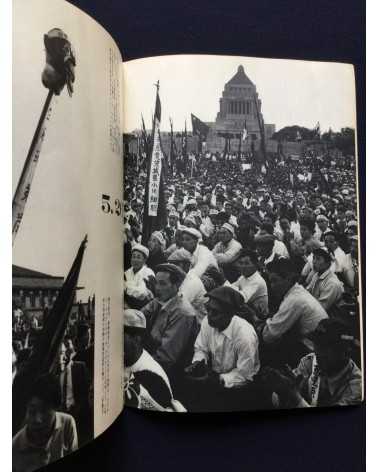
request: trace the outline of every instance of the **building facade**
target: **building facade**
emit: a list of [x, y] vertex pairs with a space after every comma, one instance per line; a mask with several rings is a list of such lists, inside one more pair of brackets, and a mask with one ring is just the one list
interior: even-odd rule
[[[230, 152], [235, 153], [239, 152], [240, 141], [239, 137], [246, 124], [247, 134], [247, 139], [241, 143], [241, 151], [246, 153], [259, 148], [261, 136], [259, 121], [263, 124], [267, 143], [275, 132], [275, 124], [265, 124], [262, 112], [262, 103], [255, 85], [246, 74], [243, 66], [239, 65], [235, 75], [225, 84], [219, 100], [219, 107], [214, 122], [206, 122], [210, 130], [202, 149], [213, 153], [218, 152], [222, 153], [225, 149], [226, 139], [230, 139], [228, 144]], [[132, 134], [127, 135], [127, 144], [129, 152], [136, 153], [141, 141], [141, 131], [136, 131]], [[187, 152], [196, 152], [199, 146], [198, 141], [198, 136], [194, 136], [188, 131], [187, 136]], [[161, 139], [163, 150], [167, 155], [170, 151], [170, 133], [161, 131]], [[175, 144], [178, 151], [182, 150], [182, 133], [175, 132], [174, 136]], [[274, 149], [276, 143], [272, 143]]]

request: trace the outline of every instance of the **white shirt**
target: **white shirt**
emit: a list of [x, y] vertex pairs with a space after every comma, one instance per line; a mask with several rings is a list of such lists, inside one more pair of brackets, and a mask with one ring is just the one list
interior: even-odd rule
[[200, 226], [200, 230], [205, 237], [210, 237], [214, 231], [214, 226], [209, 216], [202, 218], [202, 223]]
[[242, 249], [242, 247], [240, 243], [234, 239], [231, 239], [226, 245], [222, 242], [217, 243], [212, 251], [219, 265], [233, 263]]
[[197, 318], [200, 324], [207, 313], [205, 306], [206, 300], [205, 296], [207, 292], [200, 278], [191, 270], [187, 275], [180, 287], [179, 294], [182, 294], [192, 305], [196, 312]]
[[347, 264], [346, 255], [344, 251], [339, 247], [337, 247], [334, 252], [335, 261], [335, 272], [342, 273], [346, 271], [347, 269]]
[[342, 282], [338, 278], [337, 276], [330, 268], [324, 272], [320, 275], [316, 272], [313, 271], [310, 275], [310, 282], [306, 288], [319, 302], [326, 311], [333, 306], [337, 302], [341, 299], [344, 290]]
[[219, 374], [226, 388], [230, 388], [243, 385], [249, 380], [252, 380], [255, 374], [259, 371], [260, 367], [258, 348], [258, 338], [253, 326], [243, 319], [237, 316], [233, 316], [229, 325], [225, 330], [221, 332], [216, 329], [209, 326], [207, 316], [202, 322], [200, 332], [195, 342], [193, 362], [204, 360], [207, 364], [211, 359], [212, 370]]
[[155, 275], [153, 271], [148, 267], [145, 264], [139, 271], [135, 273], [132, 267], [125, 271], [125, 290], [128, 295], [133, 297], [137, 299], [143, 299], [147, 297], [151, 294], [150, 290], [147, 287], [145, 282], [150, 276], [154, 277]]
[[228, 222], [233, 225], [233, 226], [238, 227], [237, 221], [237, 217], [235, 215], [231, 215], [229, 218]]
[[344, 274], [346, 282], [350, 287], [355, 288], [355, 283], [358, 287], [358, 280], [355, 280], [356, 275], [358, 268], [358, 262], [352, 258], [352, 256], [350, 253], [345, 255], [345, 270]]
[[285, 333], [294, 328], [298, 334], [298, 341], [303, 340], [309, 332], [314, 331], [320, 321], [328, 316], [326, 312], [319, 302], [303, 287], [296, 283], [289, 290], [284, 297], [277, 312], [272, 317], [268, 319], [262, 333], [265, 343], [272, 343], [279, 340]]
[[280, 257], [289, 258], [289, 254], [285, 244], [281, 241], [275, 240], [272, 252], [270, 256], [264, 261], [264, 265], [266, 265], [271, 262], [272, 262], [275, 257]]
[[[344, 275], [348, 272], [348, 260], [346, 255], [344, 251], [339, 247], [334, 251], [334, 259], [331, 264], [330, 270]], [[313, 255], [312, 253], [307, 256], [307, 261], [305, 265], [302, 270], [301, 274], [305, 279], [307, 285], [310, 281], [310, 274], [313, 269]]]
[[249, 277], [240, 276], [237, 281], [232, 284], [231, 283], [231, 287], [239, 291], [244, 297], [245, 303], [249, 303], [257, 308], [260, 314], [265, 315], [268, 313], [268, 295], [267, 286], [265, 281], [258, 271], [257, 271]]
[[214, 256], [210, 250], [205, 246], [198, 243], [196, 248], [192, 255], [191, 269], [199, 278], [203, 275], [209, 266], [213, 266], [218, 267], [218, 264]]
[[13, 472], [31, 472], [39, 469], [77, 450], [78, 446], [78, 439], [76, 425], [74, 418], [70, 415], [62, 412], [55, 412], [55, 419], [54, 426], [46, 445], [39, 447], [31, 443], [26, 433], [27, 428], [26, 424], [13, 438], [12, 443], [12, 468]]

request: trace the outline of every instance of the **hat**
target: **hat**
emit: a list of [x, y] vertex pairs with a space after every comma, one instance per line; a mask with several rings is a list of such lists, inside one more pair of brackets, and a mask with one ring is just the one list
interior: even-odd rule
[[358, 225], [357, 221], [353, 220], [350, 220], [347, 224], [346, 226], [349, 228], [350, 227], [358, 227]]
[[156, 238], [158, 240], [163, 249], [164, 250], [166, 246], [166, 241], [163, 235], [160, 231], [154, 231], [151, 235], [150, 239], [151, 238], [153, 237]]
[[141, 253], [147, 258], [149, 257], [149, 249], [141, 244], [136, 244], [132, 247], [131, 252], [136, 251], [140, 252]]
[[324, 247], [320, 247], [313, 250], [313, 254], [314, 256], [323, 257], [327, 262], [331, 262], [334, 258], [333, 257], [328, 250]]
[[223, 224], [222, 227], [223, 228], [227, 230], [231, 233], [234, 238], [235, 234], [235, 230], [232, 224], [226, 222], [226, 223]]
[[186, 233], [199, 240], [202, 239], [201, 233], [196, 229], [195, 228], [191, 228], [184, 226], [183, 226], [179, 229], [181, 229], [182, 233]]
[[197, 205], [197, 203], [195, 199], [191, 199], [187, 201], [186, 205]]
[[341, 320], [334, 318], [327, 318], [321, 320], [314, 331], [307, 336], [316, 343], [329, 346], [334, 346], [340, 343], [345, 342], [354, 342], [354, 338], [351, 334], [350, 330]]
[[205, 294], [205, 297], [216, 300], [224, 305], [224, 308], [229, 310], [231, 315], [236, 312], [243, 306], [244, 302], [244, 298], [239, 292], [232, 288], [228, 286], [222, 286], [216, 288]]
[[218, 215], [219, 211], [218, 213], [218, 210], [214, 209], [210, 209], [209, 211], [209, 215], [211, 216]]
[[169, 263], [170, 262], [177, 261], [189, 261], [189, 263], [192, 259], [192, 254], [184, 248], [178, 248], [180, 249], [176, 249], [168, 258]]
[[138, 328], [145, 329], [146, 327], [146, 320], [144, 315], [141, 311], [133, 309], [128, 309], [124, 310], [124, 317], [123, 323], [124, 321], [124, 327], [133, 328]]
[[170, 211], [168, 216], [170, 217], [174, 217], [179, 218], [179, 213], [177, 211], [173, 210], [171, 211]]
[[159, 272], [164, 272], [169, 273], [169, 274], [174, 276], [175, 280], [175, 282], [173, 282], [179, 285], [183, 282], [186, 276], [186, 273], [179, 267], [171, 263], [164, 263], [157, 266], [155, 271], [156, 275]]
[[327, 218], [328, 217], [322, 214], [320, 214], [316, 217], [316, 221], [327, 221], [328, 223], [329, 219]]

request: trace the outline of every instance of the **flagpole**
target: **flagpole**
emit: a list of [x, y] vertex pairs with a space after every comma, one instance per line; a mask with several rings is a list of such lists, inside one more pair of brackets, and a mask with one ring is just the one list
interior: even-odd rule
[[[49, 90], [35, 131], [24, 164], [16, 189], [12, 202], [12, 245], [13, 245], [22, 220], [27, 200], [29, 196], [34, 175], [39, 158], [47, 126], [47, 122], [50, 117], [52, 98], [54, 94], [59, 95], [66, 85], [69, 96], [72, 96], [73, 90], [73, 83], [75, 79], [74, 68], [76, 65], [76, 60], [68, 37], [60, 28], [54, 28], [44, 35], [44, 41], [46, 57], [46, 63], [42, 75], [42, 83]], [[57, 70], [55, 65], [63, 62], [63, 68]]]
[[49, 90], [34, 134], [28, 152], [16, 189], [12, 202], [12, 244], [14, 243], [23, 215], [27, 199], [30, 192], [31, 185], [41, 150], [42, 145], [46, 130], [46, 125], [49, 118], [47, 115], [50, 108], [51, 101], [54, 93], [53, 90]]

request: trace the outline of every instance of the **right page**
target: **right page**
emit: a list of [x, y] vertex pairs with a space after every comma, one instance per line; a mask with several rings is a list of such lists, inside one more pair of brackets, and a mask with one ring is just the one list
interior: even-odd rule
[[125, 205], [124, 224], [124, 267], [125, 405], [159, 411], [226, 411], [354, 405], [363, 401], [362, 324], [356, 125], [354, 66], [347, 64], [224, 56], [194, 56], [182, 55], [135, 60], [124, 64], [125, 93], [124, 178]]

